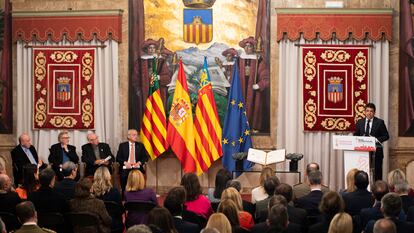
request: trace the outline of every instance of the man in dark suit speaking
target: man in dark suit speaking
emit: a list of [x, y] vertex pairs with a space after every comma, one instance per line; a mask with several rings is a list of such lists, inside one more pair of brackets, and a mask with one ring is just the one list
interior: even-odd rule
[[365, 118], [358, 120], [356, 124], [356, 130], [354, 134], [356, 136], [370, 136], [374, 137], [378, 140], [377, 147], [375, 154], [375, 180], [382, 180], [382, 168], [383, 154], [382, 143], [389, 139], [389, 135], [385, 124], [383, 120], [379, 118], [375, 117], [375, 113], [376, 109], [375, 105], [372, 103], [367, 103], [365, 107]]
[[144, 175], [145, 173], [144, 165], [148, 160], [148, 154], [143, 144], [139, 142], [137, 142], [138, 138], [138, 132], [134, 129], [130, 129], [128, 132], [128, 141], [120, 144], [117, 154], [116, 159], [120, 166], [121, 184], [122, 189], [124, 191], [127, 180], [130, 169], [139, 169]]

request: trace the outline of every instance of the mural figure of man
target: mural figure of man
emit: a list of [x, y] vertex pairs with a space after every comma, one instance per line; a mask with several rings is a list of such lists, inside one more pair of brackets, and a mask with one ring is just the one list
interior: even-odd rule
[[234, 68], [235, 58], [237, 58], [238, 54], [236, 50], [234, 48], [230, 48], [222, 52], [222, 54], [226, 59], [222, 64], [222, 69], [226, 77], [230, 84], [232, 82], [233, 68]]
[[254, 133], [263, 132], [269, 132], [270, 114], [269, 116], [270, 104], [270, 95], [269, 88], [270, 84], [269, 79], [269, 70], [260, 53], [260, 49], [255, 49], [258, 42], [254, 37], [251, 36], [239, 42], [239, 46], [245, 50], [240, 55], [239, 64], [241, 85], [244, 98], [245, 98], [247, 115], [251, 128]]
[[158, 41], [152, 39], [148, 39], [143, 43], [142, 48], [143, 53], [141, 57], [142, 85], [142, 89], [144, 104], [147, 98], [153, 70], [153, 59], [157, 59], [156, 64], [156, 70], [159, 77], [159, 81], [161, 96], [165, 108], [166, 110], [166, 105], [168, 96], [167, 87], [171, 80], [171, 74], [167, 64], [167, 56], [173, 54], [163, 46], [164, 42], [162, 38]]

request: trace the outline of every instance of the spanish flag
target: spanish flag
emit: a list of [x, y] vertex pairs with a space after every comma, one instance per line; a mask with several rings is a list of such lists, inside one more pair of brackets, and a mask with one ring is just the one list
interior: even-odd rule
[[165, 152], [168, 147], [166, 137], [167, 133], [166, 128], [166, 116], [164, 106], [161, 97], [159, 87], [159, 76], [156, 72], [156, 58], [153, 59], [153, 68], [150, 82], [149, 95], [146, 101], [144, 113], [140, 133], [141, 141], [153, 161], [155, 159], [164, 152]]
[[167, 140], [170, 145], [172, 150], [181, 162], [184, 172], [193, 172], [198, 174], [202, 174], [202, 171], [195, 152], [194, 126], [193, 122], [192, 109], [187, 83], [183, 67], [182, 61], [180, 58], [178, 75], [169, 117], [169, 121], [167, 133]]
[[194, 125], [195, 129], [196, 150], [197, 158], [203, 171], [206, 172], [213, 162], [222, 156], [222, 146], [221, 142], [222, 136], [222, 130], [220, 124], [213, 92], [212, 90], [212, 86], [207, 64], [207, 59], [204, 57], [204, 64], [200, 74], [200, 88], [198, 92], [198, 100], [196, 108]]

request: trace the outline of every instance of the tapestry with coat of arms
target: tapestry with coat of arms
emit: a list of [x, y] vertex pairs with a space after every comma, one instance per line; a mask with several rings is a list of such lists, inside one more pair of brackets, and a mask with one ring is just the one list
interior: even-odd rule
[[303, 103], [304, 119], [304, 131], [354, 131], [357, 120], [364, 117], [364, 107], [368, 100], [369, 64], [370, 48], [367, 46], [343, 45], [303, 45], [302, 50]]
[[94, 77], [95, 49], [91, 47], [33, 47], [33, 83], [34, 107], [33, 124], [35, 129], [94, 129]]

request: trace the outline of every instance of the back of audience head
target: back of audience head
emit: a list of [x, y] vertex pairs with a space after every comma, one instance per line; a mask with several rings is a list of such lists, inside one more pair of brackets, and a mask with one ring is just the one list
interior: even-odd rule
[[233, 200], [228, 199], [224, 199], [226, 200], [222, 200], [219, 205], [217, 211], [218, 213], [222, 213], [226, 216], [230, 223], [232, 227], [235, 227], [240, 225], [237, 207]]
[[402, 203], [401, 199], [399, 195], [395, 193], [387, 193], [381, 200], [381, 209], [384, 215], [384, 217], [395, 217], [399, 215], [401, 211], [402, 207]]
[[228, 199], [232, 200], [236, 205], [238, 211], [242, 211], [243, 209], [242, 199], [240, 193], [234, 188], [231, 187], [226, 189], [222, 192], [221, 199], [221, 201]]
[[219, 231], [215, 228], [214, 228], [207, 227], [203, 229], [199, 232], [202, 233], [222, 233]]
[[308, 180], [310, 185], [321, 185], [322, 179], [322, 173], [318, 170], [316, 171], [311, 171], [308, 175]]
[[241, 190], [241, 185], [240, 181], [239, 181], [235, 179], [231, 179], [233, 180], [229, 180], [227, 183], [226, 188], [232, 187], [236, 189], [239, 193]]
[[394, 189], [395, 184], [401, 180], [406, 180], [406, 177], [404, 172], [400, 169], [396, 169], [391, 171], [390, 171], [387, 178], [388, 179], [388, 183], [391, 189]]
[[389, 192], [388, 184], [384, 181], [380, 180], [376, 180], [378, 181], [375, 181], [371, 188], [371, 190], [376, 201], [381, 201], [382, 197]]
[[137, 191], [142, 190], [145, 188], [145, 179], [141, 171], [137, 170], [133, 170], [129, 173], [125, 190], [129, 192], [133, 191]]
[[399, 194], [400, 195], [407, 195], [409, 192], [409, 186], [407, 181], [405, 180], [402, 180], [398, 181], [395, 185], [395, 192]]
[[147, 226], [143, 224], [138, 224], [140, 225], [135, 225], [127, 229], [126, 233], [152, 233], [151, 229]]
[[66, 161], [62, 166], [62, 173], [64, 177], [73, 177], [73, 180], [76, 176], [77, 168], [77, 165], [71, 161]]
[[39, 175], [39, 182], [42, 187], [53, 187], [55, 182], [55, 173], [52, 168], [47, 168], [43, 170], [42, 170]]
[[353, 226], [352, 217], [348, 214], [344, 212], [340, 213], [337, 213], [333, 218], [330, 224], [329, 228], [328, 233], [352, 233], [353, 231]]
[[227, 169], [223, 168], [222, 168], [218, 170], [218, 171], [215, 178], [215, 184], [214, 195], [213, 193], [214, 198], [219, 199], [221, 198], [221, 194], [226, 187], [228, 181], [232, 179], [232, 175], [231, 174]]
[[35, 189], [38, 177], [38, 169], [37, 165], [33, 164], [27, 164], [23, 166], [23, 187], [26, 189], [27, 193], [30, 193], [34, 191]]
[[315, 171], [319, 171], [320, 169], [320, 168], [319, 164], [315, 162], [310, 162], [312, 163], [307, 164], [306, 169], [306, 174], [304, 175], [309, 175], [310, 172]]
[[156, 226], [161, 229], [164, 233], [177, 233], [177, 231], [175, 227], [173, 218], [169, 211], [165, 208], [159, 207], [155, 207], [149, 212], [148, 219], [148, 225], [152, 224]]
[[86, 198], [90, 196], [91, 194], [92, 182], [91, 180], [87, 178], [82, 178], [77, 184], [76, 182], [74, 196], [76, 198]]
[[319, 207], [320, 212], [326, 217], [330, 219], [338, 213], [340, 213], [344, 211], [345, 204], [343, 199], [342, 198], [338, 193], [333, 191], [328, 191], [330, 192], [325, 193], [322, 198]]
[[25, 201], [21, 203], [20, 202], [17, 206], [16, 204], [16, 215], [21, 223], [23, 224], [27, 222], [36, 222], [37, 224], [37, 213], [34, 204], [30, 201]]
[[355, 175], [358, 170], [357, 168], [352, 168], [354, 169], [349, 170], [346, 176], [346, 183], [347, 187], [346, 192], [354, 192], [356, 189], [355, 182], [354, 177], [355, 179]]
[[288, 225], [288, 217], [287, 208], [283, 205], [279, 204], [275, 204], [277, 205], [272, 206], [269, 212], [267, 220], [267, 224], [268, 224], [270, 228], [282, 229], [286, 229]]
[[10, 191], [12, 186], [10, 177], [8, 175], [4, 174], [0, 174], [0, 191], [7, 192], [9, 192]]
[[268, 178], [265, 181], [263, 186], [266, 193], [270, 196], [274, 195], [274, 193], [276, 188], [280, 183], [280, 182], [277, 176], [272, 176]]
[[164, 201], [164, 207], [170, 212], [172, 216], [181, 216], [183, 211], [183, 206], [185, 202], [185, 189], [182, 187], [173, 187], [168, 193]]
[[392, 220], [384, 218], [376, 221], [373, 228], [373, 233], [397, 233], [396, 227], [395, 223]]
[[[232, 227], [227, 217], [222, 213], [213, 213], [208, 220], [205, 230], [208, 229], [214, 229], [218, 231], [220, 233], [232, 233]], [[203, 231], [201, 232], [205, 232], [207, 231]]]
[[112, 187], [111, 175], [107, 167], [105, 166], [99, 166], [101, 167], [97, 168], [94, 174], [94, 178], [92, 188], [94, 195], [99, 197], [103, 195], [108, 192], [113, 186]]
[[362, 190], [367, 189], [367, 188], [369, 184], [369, 179], [368, 174], [364, 171], [360, 170], [355, 173], [355, 184], [356, 188]]
[[182, 178], [180, 183], [184, 188], [186, 191], [186, 201], [192, 201], [197, 199], [202, 193], [202, 189], [200, 183], [196, 174], [192, 173], [186, 173]]
[[270, 198], [268, 205], [268, 210], [269, 210], [275, 205], [282, 205], [286, 207], [288, 206], [288, 203], [285, 197], [281, 195], [277, 194], [275, 195], [274, 196]]
[[259, 180], [260, 186], [263, 186], [265, 181], [266, 180], [270, 177], [275, 175], [274, 170], [270, 167], [264, 167], [261, 172]]
[[293, 190], [291, 186], [285, 183], [281, 183], [281, 184], [277, 186], [275, 190], [275, 194], [278, 194], [284, 196], [287, 202], [290, 203], [288, 202], [292, 201], [293, 195]]

